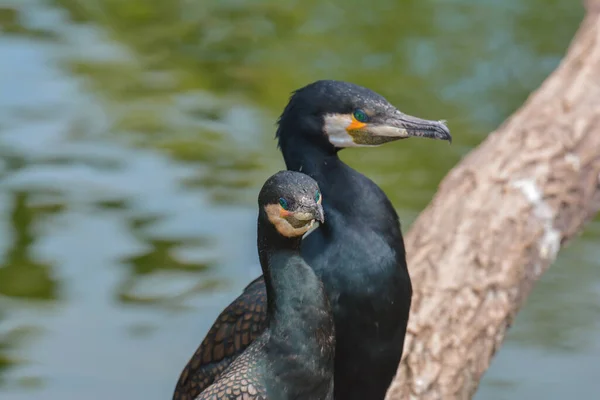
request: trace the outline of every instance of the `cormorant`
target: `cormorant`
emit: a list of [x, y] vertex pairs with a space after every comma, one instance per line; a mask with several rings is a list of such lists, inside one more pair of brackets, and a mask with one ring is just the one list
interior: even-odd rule
[[[232, 345], [243, 353], [233, 361], [218, 379], [196, 398], [199, 400], [333, 400], [333, 377], [335, 342], [333, 315], [321, 281], [300, 255], [302, 236], [312, 227], [315, 220], [323, 222], [324, 218], [319, 187], [313, 179], [302, 173], [282, 170], [268, 179], [259, 194], [258, 241], [259, 258], [265, 279], [267, 295], [267, 329], [243, 351], [244, 342], [238, 335]], [[211, 349], [213, 354], [224, 351], [224, 344], [221, 342]], [[241, 326], [251, 322], [239, 320]]]
[[[406, 262], [404, 245], [398, 216], [387, 196], [373, 181], [353, 169], [338, 158], [338, 151], [347, 147], [368, 147], [410, 137], [423, 137], [451, 141], [451, 135], [444, 122], [425, 120], [404, 114], [380, 95], [366, 88], [351, 83], [322, 79], [294, 92], [278, 121], [277, 138], [288, 170], [300, 171], [317, 180], [325, 199], [323, 206], [328, 220], [303, 239], [302, 255], [323, 283], [333, 310], [336, 330], [335, 379], [335, 400], [383, 399], [401, 358], [411, 302], [412, 288]], [[235, 343], [248, 344], [266, 328], [264, 278], [259, 277], [248, 285], [240, 296], [222, 312], [200, 346], [183, 371], [177, 384], [174, 400], [182, 399], [181, 393], [196, 394], [210, 383], [242, 350]], [[223, 351], [213, 351], [218, 344]]]

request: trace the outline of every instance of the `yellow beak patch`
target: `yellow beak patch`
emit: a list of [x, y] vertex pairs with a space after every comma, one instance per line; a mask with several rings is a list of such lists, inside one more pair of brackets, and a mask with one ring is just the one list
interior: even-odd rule
[[353, 131], [362, 129], [368, 124], [359, 121], [354, 118], [354, 116], [352, 116], [352, 121], [346, 128], [347, 131]]

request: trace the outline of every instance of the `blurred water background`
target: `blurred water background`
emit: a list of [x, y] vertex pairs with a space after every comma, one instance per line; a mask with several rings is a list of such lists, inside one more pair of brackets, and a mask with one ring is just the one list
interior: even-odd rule
[[[322, 77], [348, 80], [377, 90], [405, 112], [431, 119], [448, 119], [454, 138], [453, 144], [412, 139], [374, 149], [344, 150], [341, 158], [379, 183], [398, 209], [405, 231], [431, 198], [440, 180], [461, 158], [518, 107], [559, 62], [582, 17], [584, 8], [574, 0], [393, 0], [361, 1], [197, 0], [0, 0], [0, 397], [5, 400], [134, 399], [169, 399], [178, 375], [218, 312], [259, 272], [255, 246], [256, 195], [265, 178], [284, 166], [274, 140], [274, 123], [292, 90]], [[596, 220], [561, 256], [536, 287], [482, 383], [476, 399], [592, 398], [600, 392], [597, 363], [600, 358], [600, 220]]]

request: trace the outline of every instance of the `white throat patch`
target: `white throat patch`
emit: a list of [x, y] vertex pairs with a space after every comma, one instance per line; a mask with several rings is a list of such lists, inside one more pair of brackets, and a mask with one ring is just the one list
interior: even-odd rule
[[328, 136], [329, 142], [337, 148], [354, 147], [362, 147], [365, 145], [361, 145], [354, 142], [352, 136], [348, 133], [346, 129], [352, 122], [352, 118], [350, 114], [347, 115], [343, 114], [327, 114], [324, 118], [324, 133]]

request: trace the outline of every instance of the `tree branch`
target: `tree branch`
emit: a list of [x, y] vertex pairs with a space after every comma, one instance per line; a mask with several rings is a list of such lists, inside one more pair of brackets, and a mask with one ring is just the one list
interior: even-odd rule
[[468, 399], [475, 393], [480, 379], [503, 340], [507, 330], [534, 283], [555, 259], [559, 249], [583, 228], [585, 222], [593, 218], [600, 207], [600, 0], [589, 0], [586, 4], [588, 12], [562, 63], [522, 107], [446, 176], [432, 202], [419, 217], [406, 237], [409, 266], [414, 286], [413, 305], [405, 345], [404, 358], [388, 392], [387, 400], [410, 399]]

